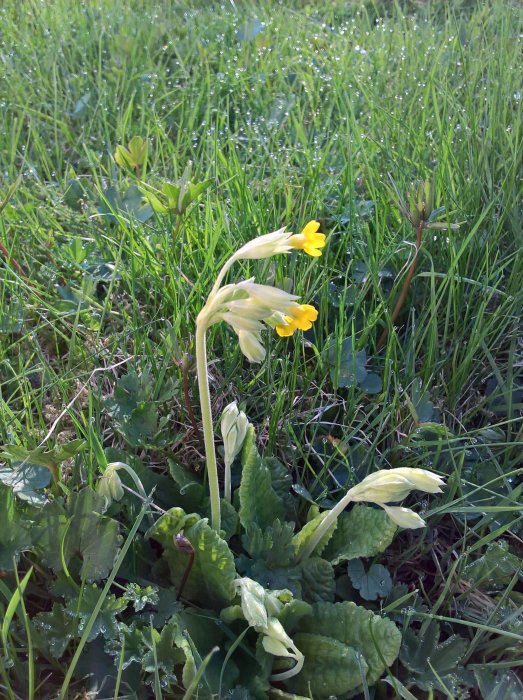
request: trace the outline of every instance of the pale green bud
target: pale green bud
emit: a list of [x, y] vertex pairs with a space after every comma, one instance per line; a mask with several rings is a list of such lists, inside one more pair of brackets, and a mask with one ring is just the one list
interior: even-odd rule
[[107, 467], [104, 473], [100, 478], [97, 484], [97, 492], [105, 498], [107, 507], [114, 501], [119, 501], [124, 496], [124, 490], [120, 478], [117, 471], [122, 468], [119, 463], [110, 463]]
[[400, 527], [407, 529], [415, 529], [427, 526], [425, 522], [417, 513], [408, 508], [395, 506], [388, 506], [384, 504], [380, 505], [384, 509], [391, 520]]
[[221, 430], [224, 447], [224, 458], [226, 467], [229, 467], [241, 450], [249, 424], [246, 414], [238, 409], [236, 402], [232, 402], [223, 410], [221, 421]]

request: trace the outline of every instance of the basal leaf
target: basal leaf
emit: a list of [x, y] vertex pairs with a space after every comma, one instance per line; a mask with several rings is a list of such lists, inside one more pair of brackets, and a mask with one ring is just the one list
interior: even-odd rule
[[71, 494], [66, 505], [59, 499], [49, 503], [42, 509], [37, 518], [35, 530], [35, 545], [44, 562], [58, 573], [63, 567], [63, 560], [67, 566], [75, 555], [82, 558], [81, 574], [88, 583], [104, 578], [109, 574], [119, 549], [120, 539], [118, 522], [102, 515], [105, 505], [105, 499], [87, 486], [79, 492]]
[[330, 560], [335, 565], [343, 561], [363, 557], [371, 557], [382, 552], [390, 545], [397, 530], [396, 526], [382, 509], [377, 509], [357, 504], [348, 512], [344, 512], [338, 517], [337, 526], [324, 554], [325, 558]]
[[133, 623], [129, 626], [123, 623], [118, 623], [118, 636], [108, 640], [105, 646], [106, 653], [114, 657], [115, 666], [125, 669], [133, 663], [141, 664], [146, 648], [143, 631]]
[[25, 461], [12, 461], [11, 466], [4, 466], [0, 467], [0, 482], [11, 489], [15, 496], [24, 501], [36, 506], [41, 506], [47, 502], [47, 496], [41, 491], [50, 485], [51, 477], [51, 472], [47, 467], [41, 466]]
[[0, 571], [11, 571], [13, 568], [13, 561], [17, 562], [21, 552], [30, 548], [32, 542], [30, 532], [30, 524], [22, 519], [16, 507], [16, 502], [12, 490], [5, 486], [0, 485]]
[[294, 529], [294, 524], [275, 520], [274, 523], [262, 531], [256, 524], [252, 523], [246, 526], [245, 533], [242, 537], [242, 543], [245, 549], [254, 560], [263, 560], [269, 568], [273, 568], [290, 565], [294, 553], [293, 541]]
[[89, 488], [85, 488], [77, 493], [72, 493], [68, 501], [68, 517], [70, 522], [65, 541], [65, 556], [67, 562], [75, 554], [81, 555], [83, 562], [81, 572], [83, 578], [89, 583], [105, 578], [111, 570], [118, 552], [121, 539], [119, 535], [119, 523], [115, 520], [105, 517], [101, 515], [105, 507], [105, 500], [101, 495]]
[[[184, 536], [191, 544], [195, 552], [193, 565], [183, 590], [183, 597], [192, 600], [197, 601], [208, 607], [221, 607], [231, 602], [235, 595], [233, 585], [236, 575], [234, 557], [227, 544], [208, 524], [206, 519], [184, 527]], [[173, 583], [178, 588], [185, 570], [189, 562], [189, 556], [174, 546], [171, 533], [171, 543], [165, 551], [164, 556], [169, 565]]]
[[258, 453], [255, 443], [255, 435], [254, 428], [250, 425], [244, 443], [242, 457], [242, 477], [239, 490], [240, 506], [239, 514], [241, 523], [245, 528], [252, 522], [263, 530], [271, 524], [276, 519], [284, 520], [285, 510], [283, 502], [272, 487], [270, 470], [265, 464]]
[[293, 641], [301, 652], [305, 655], [305, 661], [303, 669], [289, 685], [298, 693], [308, 694], [314, 698], [329, 698], [333, 696], [345, 696], [350, 691], [360, 686], [368, 668], [365, 661], [355, 649], [331, 637], [313, 633], [299, 633], [294, 636]]
[[330, 637], [354, 649], [365, 662], [368, 668], [366, 672], [366, 681], [370, 685], [377, 681], [388, 666], [394, 662], [398, 655], [401, 642], [401, 635], [393, 622], [351, 602], [345, 602], [332, 604], [320, 602], [312, 605], [312, 615], [304, 618], [300, 624], [298, 631]]
[[272, 487], [276, 493], [284, 502], [287, 517], [286, 519], [292, 521], [296, 521], [297, 505], [297, 499], [291, 494], [292, 482], [292, 476], [289, 470], [275, 457], [266, 457], [263, 461], [268, 468], [271, 474], [271, 483]]
[[484, 589], [497, 589], [502, 588], [508, 584], [518, 570], [521, 578], [523, 578], [523, 573], [521, 570], [521, 560], [515, 555], [510, 553], [508, 547], [508, 541], [500, 539], [489, 543], [484, 554], [475, 561], [468, 564], [463, 571], [463, 578], [471, 583], [474, 587], [478, 587]]
[[324, 559], [317, 557], [311, 557], [301, 564], [301, 569], [302, 577], [301, 581], [302, 591], [302, 597], [308, 602], [313, 603], [321, 601], [330, 602], [334, 601], [335, 582], [334, 581], [334, 571], [332, 565]]

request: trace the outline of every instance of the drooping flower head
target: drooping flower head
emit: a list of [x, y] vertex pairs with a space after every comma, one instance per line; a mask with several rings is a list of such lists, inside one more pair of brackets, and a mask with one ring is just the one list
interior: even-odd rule
[[444, 484], [444, 479], [436, 474], [427, 470], [415, 468], [402, 467], [388, 470], [381, 470], [369, 475], [365, 479], [350, 490], [347, 495], [351, 501], [362, 502], [371, 502], [381, 506], [393, 521], [401, 527], [413, 529], [425, 526], [424, 520], [410, 509], [396, 506], [389, 506], [385, 504], [401, 501], [413, 490], [420, 490], [429, 493], [440, 493]]
[[313, 305], [297, 303], [298, 297], [281, 289], [267, 285], [257, 284], [253, 278], [236, 284], [226, 285], [219, 290], [206, 308], [207, 326], [223, 320], [228, 323], [238, 335], [241, 350], [250, 362], [261, 363], [265, 357], [265, 350], [261, 338], [261, 332], [266, 327], [274, 328], [279, 336], [290, 336], [297, 330], [309, 330], [319, 314]]

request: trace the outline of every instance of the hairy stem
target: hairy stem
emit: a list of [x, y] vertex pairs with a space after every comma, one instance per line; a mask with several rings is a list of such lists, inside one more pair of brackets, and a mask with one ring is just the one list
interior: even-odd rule
[[211, 506], [211, 525], [215, 530], [220, 531], [220, 496], [214, 440], [213, 421], [207, 367], [206, 338], [206, 320], [200, 313], [196, 325], [196, 356], [199, 391], [207, 468]]
[[352, 500], [351, 491], [349, 491], [336, 505], [336, 506], [326, 513], [323, 519], [318, 526], [311, 539], [301, 554], [299, 559], [301, 563], [306, 560], [311, 556], [318, 545], [329, 529], [336, 521], [338, 517]]

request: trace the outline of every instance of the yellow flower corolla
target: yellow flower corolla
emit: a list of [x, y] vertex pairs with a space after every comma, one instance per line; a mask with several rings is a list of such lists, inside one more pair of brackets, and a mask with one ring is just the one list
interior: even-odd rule
[[319, 249], [324, 247], [326, 236], [319, 231], [320, 225], [318, 221], [313, 220], [308, 223], [300, 234], [293, 235], [287, 240], [288, 245], [295, 249], [304, 250], [305, 253], [313, 257], [318, 257], [322, 254]]
[[301, 305], [297, 304], [289, 307], [286, 313], [283, 317], [285, 324], [277, 324], [275, 327], [277, 334], [282, 337], [291, 336], [297, 330], [307, 330], [311, 328], [313, 322], [318, 318], [318, 311], [314, 306], [307, 304]]

